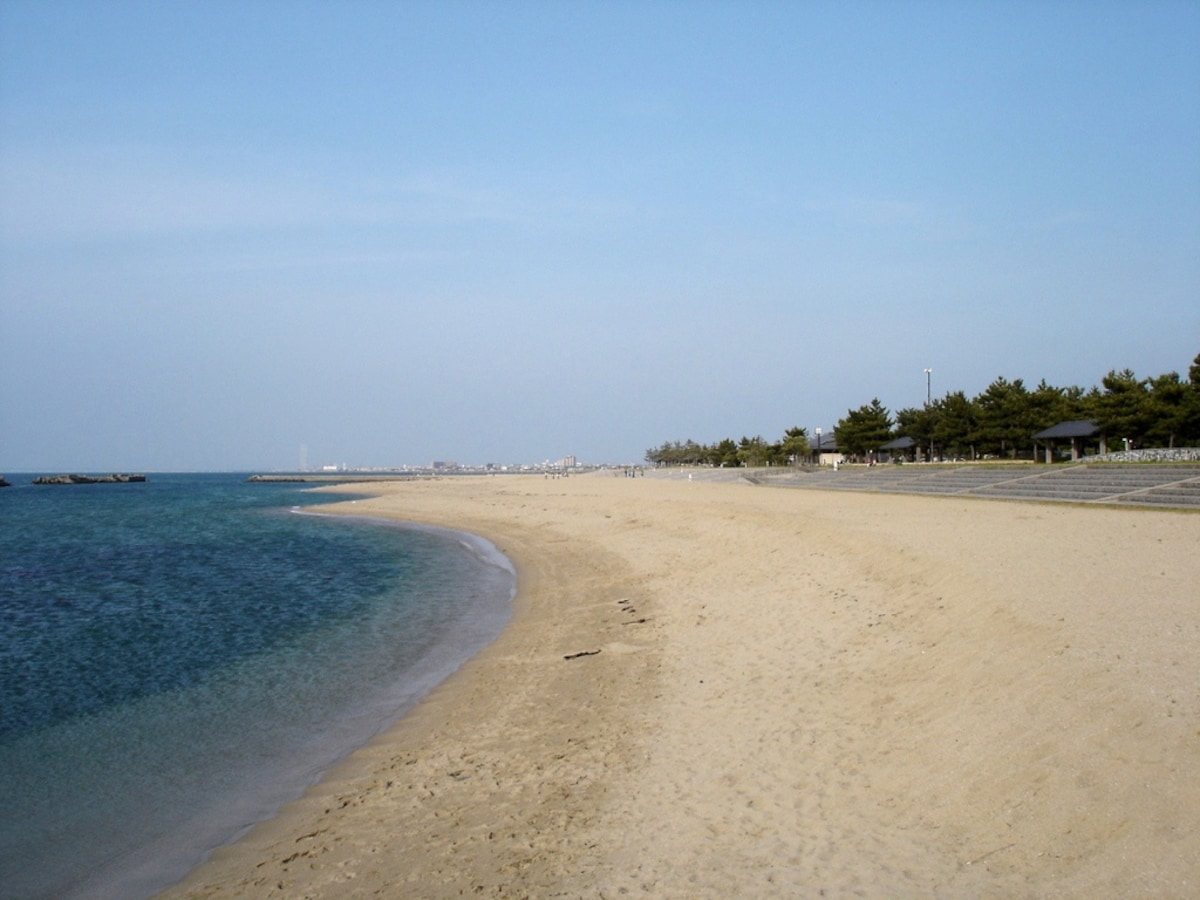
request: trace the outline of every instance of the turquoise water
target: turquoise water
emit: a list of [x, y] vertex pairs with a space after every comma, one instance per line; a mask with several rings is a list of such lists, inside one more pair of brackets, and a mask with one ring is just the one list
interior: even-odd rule
[[488, 543], [460, 533], [313, 514], [334, 497], [302, 491], [297, 485], [249, 484], [236, 475], [151, 475], [145, 484], [33, 486], [22, 476], [0, 491], [0, 792], [0, 897], [145, 897], [179, 879], [206, 854], [296, 796], [332, 764], [387, 725], [499, 631], [509, 613], [515, 578], [506, 560]]

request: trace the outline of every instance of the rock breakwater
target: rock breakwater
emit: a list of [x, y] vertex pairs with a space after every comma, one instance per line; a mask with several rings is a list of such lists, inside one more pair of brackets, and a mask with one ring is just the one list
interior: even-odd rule
[[116, 483], [138, 483], [146, 481], [146, 476], [142, 474], [119, 474], [97, 475], [64, 474], [49, 476], [41, 476], [34, 479], [32, 483], [36, 485], [58, 485]]

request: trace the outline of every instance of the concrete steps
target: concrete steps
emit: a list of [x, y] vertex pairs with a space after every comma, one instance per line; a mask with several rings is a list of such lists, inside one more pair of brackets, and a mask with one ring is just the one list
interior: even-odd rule
[[1200, 508], [1200, 464], [1154, 465], [1138, 464], [1082, 463], [1062, 466], [963, 466], [917, 465], [844, 468], [836, 472], [831, 470], [809, 471], [786, 482], [786, 486], [827, 490], [854, 490], [972, 496], [1003, 499]]

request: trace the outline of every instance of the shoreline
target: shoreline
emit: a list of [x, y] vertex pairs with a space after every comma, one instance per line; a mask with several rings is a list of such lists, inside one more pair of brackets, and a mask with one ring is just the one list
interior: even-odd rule
[[[325, 818], [356, 819], [352, 811], [378, 801], [396, 783], [395, 772], [419, 777], [406, 784], [406, 795], [387, 804], [389, 821], [418, 821], [422, 828], [408, 837], [391, 835], [392, 848], [419, 849], [433, 873], [390, 875], [380, 883], [416, 895], [437, 895], [448, 877], [430, 854], [437, 846], [429, 837], [440, 816], [428, 801], [459, 785], [472, 790], [480, 785], [484, 742], [499, 743], [494, 752], [506, 757], [530, 748], [511, 748], [505, 728], [520, 727], [518, 738], [549, 745], [535, 764], [541, 774], [570, 771], [589, 729], [576, 727], [579, 711], [598, 707], [597, 686], [580, 680], [568, 670], [525, 683], [525, 688], [566, 698], [571, 703], [549, 717], [528, 695], [498, 696], [495, 688], [527, 669], [555, 668], [571, 650], [559, 653], [541, 646], [549, 630], [558, 647], [590, 647], [595, 626], [621, 626], [617, 618], [625, 606], [577, 602], [578, 594], [560, 595], [555, 569], [571, 564], [576, 548], [563, 546], [546, 554], [536, 536], [494, 520], [466, 518], [459, 509], [447, 516], [428, 509], [398, 511], [387, 504], [390, 492], [365, 494], [382, 486], [374, 483], [358, 498], [320, 507], [320, 514], [394, 521], [407, 527], [428, 527], [477, 536], [491, 543], [516, 568], [517, 586], [508, 623], [497, 638], [430, 691], [396, 723], [326, 773], [321, 780], [272, 819], [256, 824], [238, 841], [216, 849], [209, 860], [159, 896], [292, 896], [298, 889], [336, 897], [361, 890], [356, 871], [323, 872], [318, 884], [309, 883], [305, 872], [292, 879], [311, 852], [302, 838], [323, 832]], [[496, 810], [509, 807], [511, 834], [529, 833], [525, 810], [537, 811], [541, 789], [531, 785], [514, 794], [512, 785], [498, 781], [486, 787], [488, 799], [470, 803], [477, 823], [469, 837], [480, 873], [508, 866], [496, 859]], [[299, 848], [283, 854], [275, 880], [258, 875], [263, 860], [295, 844]], [[457, 836], [437, 833], [434, 837], [449, 842], [439, 850], [454, 860], [456, 872], [464, 854]], [[558, 621], [529, 639], [530, 617], [549, 611]], [[495, 715], [503, 727], [480, 738], [476, 715]], [[379, 822], [355, 821], [355, 840], [377, 830]], [[589, 739], [607, 746], [613, 742], [594, 725]], [[628, 651], [614, 643], [607, 648], [614, 660]], [[345, 484], [319, 490], [346, 494]], [[468, 479], [424, 483], [465, 485]], [[394, 484], [401, 492], [416, 481]], [[331, 848], [322, 846], [316, 855], [327, 856]], [[529, 476], [530, 483], [542, 483], [542, 476]], [[550, 544], [566, 544], [555, 536]]]
[[426, 523], [484, 536], [513, 562], [519, 577], [512, 617], [502, 633], [391, 728], [330, 772], [304, 796], [193, 871], [167, 897], [404, 895], [523, 895], [766, 896], [799, 892], [1077, 896], [1088, 892], [1181, 895], [1200, 877], [1200, 756], [1193, 651], [1200, 628], [1193, 587], [1200, 582], [1200, 519], [1164, 511], [1063, 507], [905, 496], [847, 495], [591, 475], [561, 480], [512, 477], [370, 485], [372, 496], [338, 504], [337, 512]]
[[[153, 896], [178, 882], [218, 848], [234, 844], [260, 822], [268, 821], [335, 769], [343, 760], [393, 726], [435, 687], [497, 637], [511, 615], [517, 576], [510, 562], [487, 540], [456, 530], [357, 515], [328, 515], [318, 506], [267, 507], [278, 514], [332, 520], [331, 528], [411, 533], [437, 542], [439, 583], [432, 582], [422, 596], [443, 596], [442, 586], [453, 585], [440, 623], [421, 632], [426, 638], [398, 652], [397, 643], [372, 637], [382, 631], [397, 635], [392, 617], [375, 614], [352, 642], [340, 637], [336, 623], [323, 628], [323, 637], [291, 656], [295, 662], [278, 662], [290, 653], [282, 644], [263, 656], [276, 660], [271, 671], [234, 674], [257, 666], [255, 660], [239, 660], [206, 687], [138, 703], [139, 712], [126, 715], [122, 730], [128, 732], [153, 709], [160, 709], [158, 726], [144, 730], [166, 734], [192, 732], [186, 716], [177, 724], [169, 719], [174, 710], [259, 706], [248, 685], [291, 680], [296, 683], [287, 696], [298, 713], [290, 730], [275, 730], [280, 739], [260, 740], [253, 754], [238, 756], [245, 732], [278, 727], [268, 706], [262, 718], [235, 722], [236, 728], [214, 728], [235, 738], [227, 748], [201, 749], [197, 741], [181, 741], [165, 755], [186, 762], [170, 784], [218, 759], [230, 765], [229, 773], [215, 765], [198, 782], [202, 791], [152, 805], [187, 811], [163, 827], [145, 831], [144, 840], [103, 857], [108, 860], [69, 884], [40, 889], [36, 896], [106, 897]], [[348, 686], [332, 707], [304, 681], [322, 653], [335, 664], [321, 682]], [[336, 668], [356, 655], [385, 662], [371, 669], [372, 677], [349, 681]], [[408, 583], [402, 580], [385, 605], [396, 610], [407, 608]], [[78, 747], [99, 742], [95, 727], [68, 742]], [[126, 758], [132, 749], [118, 744], [104, 754], [112, 758]], [[231, 696], [218, 685], [221, 680], [248, 686]], [[134, 774], [122, 794], [135, 795], [142, 777]], [[153, 752], [143, 761], [153, 768]], [[322, 727], [313, 728], [314, 715]]]

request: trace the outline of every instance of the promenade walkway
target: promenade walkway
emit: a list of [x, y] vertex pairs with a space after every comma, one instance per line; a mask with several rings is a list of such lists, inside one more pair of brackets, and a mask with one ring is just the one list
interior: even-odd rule
[[1080, 463], [1048, 466], [1039, 464], [997, 465], [909, 464], [810, 469], [666, 469], [647, 472], [652, 477], [705, 481], [743, 481], [772, 486], [805, 489], [889, 492], [967, 496], [995, 499], [1050, 501], [1134, 506], [1200, 509], [1200, 463], [1156, 464]]

